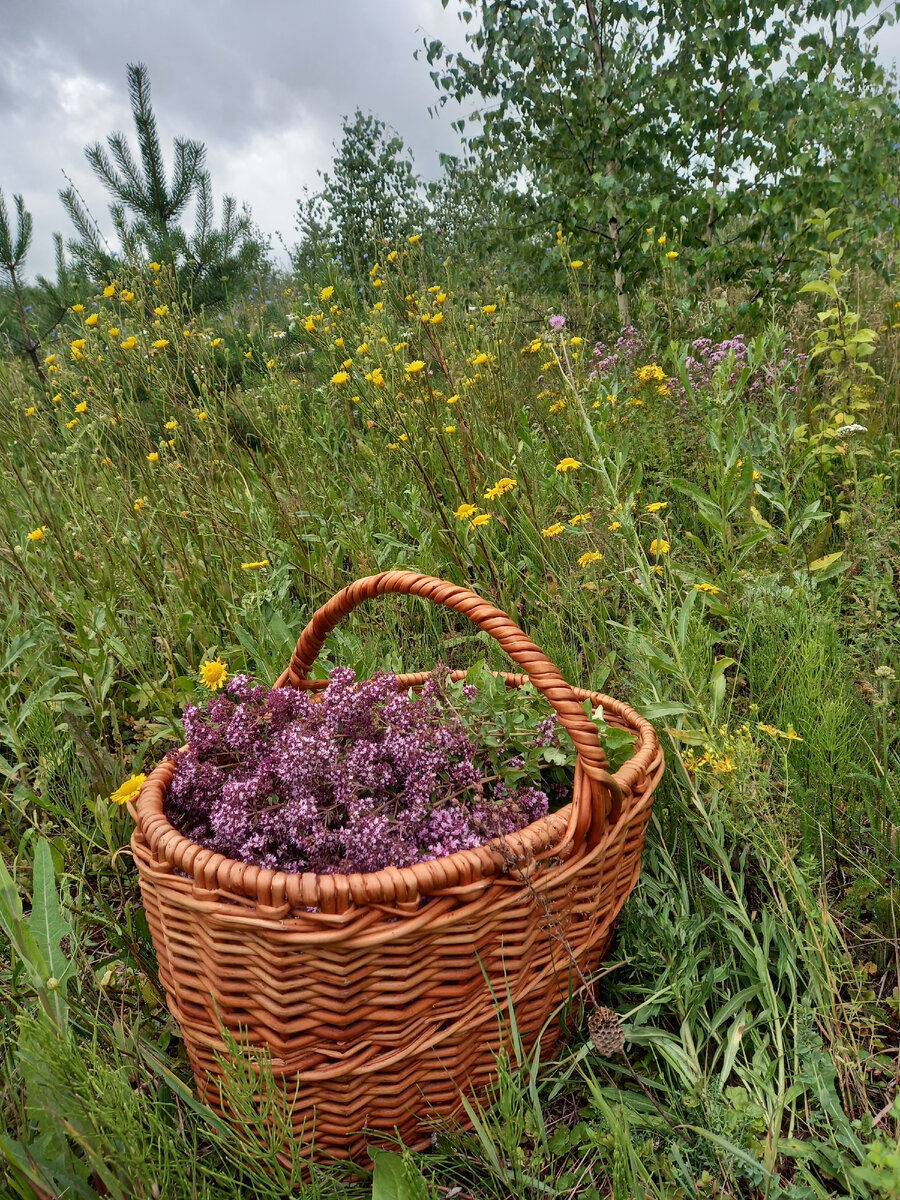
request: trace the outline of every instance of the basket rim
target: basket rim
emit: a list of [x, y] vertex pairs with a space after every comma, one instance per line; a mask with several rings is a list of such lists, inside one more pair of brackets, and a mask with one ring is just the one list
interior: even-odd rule
[[[510, 852], [520, 868], [545, 857], [569, 858], [587, 831], [588, 820], [576, 823], [575, 798], [583, 788], [590, 804], [590, 784], [577, 751], [572, 799], [565, 806], [512, 833], [501, 835], [485, 844], [403, 867], [389, 866], [373, 872], [321, 874], [313, 872], [291, 873], [242, 862], [195, 843], [169, 821], [164, 812], [165, 798], [174, 773], [177, 756], [187, 752], [188, 744], [167, 755], [147, 777], [136, 799], [126, 805], [137, 829], [156, 860], [194, 880], [195, 896], [198, 889], [208, 894], [223, 892], [255, 899], [262, 908], [315, 908], [323, 912], [340, 912], [355, 904], [388, 905], [418, 908], [419, 897], [456, 888], [481, 887], [510, 867]], [[661, 748], [654, 727], [629, 706], [606, 694], [573, 687], [577, 699], [588, 699], [637, 735], [634, 754], [608, 778], [621, 792], [623, 812], [614, 814], [611, 800], [603, 817], [604, 828], [627, 816], [633, 792], [642, 790], [645, 779], [661, 758]], [[407, 689], [421, 684], [431, 672], [397, 674], [399, 688]], [[530, 681], [528, 675], [499, 671], [494, 673], [515, 688]], [[327, 683], [323, 680], [308, 680], [300, 684], [312, 690]], [[464, 678], [466, 671], [452, 671], [450, 677]]]

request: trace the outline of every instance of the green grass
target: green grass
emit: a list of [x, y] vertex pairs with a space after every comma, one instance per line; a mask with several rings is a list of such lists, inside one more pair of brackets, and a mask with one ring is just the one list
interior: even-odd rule
[[[467, 584], [510, 612], [574, 683], [608, 691], [642, 707], [658, 727], [668, 756], [639, 884], [625, 909], [599, 998], [623, 1017], [628, 1059], [600, 1059], [581, 1031], [550, 1060], [514, 1054], [473, 1116], [475, 1131], [441, 1130], [433, 1153], [379, 1164], [385, 1195], [524, 1197], [891, 1197], [900, 1189], [897, 938], [898, 886], [897, 606], [900, 458], [895, 442], [897, 331], [882, 335], [867, 377], [850, 361], [829, 373], [799, 363], [759, 392], [730, 372], [684, 392], [688, 347], [647, 323], [639, 359], [621, 354], [600, 379], [591, 379], [591, 345], [616, 338], [583, 294], [516, 299], [485, 278], [480, 292], [458, 291], [453, 263], [429, 278], [418, 247], [385, 268], [385, 286], [337, 278], [269, 283], [220, 317], [184, 312], [167, 271], [128, 277], [88, 330], [71, 314], [46, 392], [10, 357], [0, 360], [0, 664], [1, 851], [16, 879], [3, 892], [4, 929], [20, 942], [2, 962], [3, 1140], [8, 1195], [286, 1197], [299, 1179], [273, 1167], [280, 1117], [267, 1132], [238, 1062], [229, 1086], [247, 1116], [239, 1133], [224, 1127], [193, 1099], [179, 1034], [164, 1006], [128, 846], [130, 819], [107, 799], [124, 777], [147, 768], [180, 741], [179, 716], [209, 655], [273, 681], [314, 608], [354, 577], [401, 565]], [[362, 673], [504, 660], [486, 636], [422, 602], [387, 598], [354, 615], [331, 636], [318, 668], [346, 662]], [[49, 967], [23, 931], [47, 899], [47, 847], [58, 883], [69, 979], [48, 990]], [[752, 335], [755, 364], [807, 350], [811, 311], [800, 304]], [[303, 1183], [309, 1196], [372, 1195], [371, 1178], [349, 1182], [324, 1165]], [[862, 319], [879, 328], [881, 295], [863, 279]], [[656, 363], [677, 386], [667, 395], [634, 373]], [[566, 343], [546, 327], [551, 312], [567, 312]], [[466, 503], [491, 517], [480, 527], [454, 515]], [[517, 486], [495, 501], [483, 495], [503, 476]], [[864, 437], [836, 434], [851, 419], [869, 427]], [[330, 382], [349, 357], [348, 382]]]

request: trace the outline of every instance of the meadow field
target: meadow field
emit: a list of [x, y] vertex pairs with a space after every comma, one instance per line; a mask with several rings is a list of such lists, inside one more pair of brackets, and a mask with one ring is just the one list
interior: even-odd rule
[[[900, 1196], [900, 275], [900, 98], [865, 37], [891, 25], [897, 5], [804, 0], [784, 10], [768, 0], [458, 2], [462, 50], [426, 38], [419, 50], [443, 103], [454, 100], [461, 151], [423, 182], [401, 137], [369, 112], [345, 118], [331, 169], [296, 201], [296, 241], [281, 254], [232, 196], [216, 205], [203, 142], [179, 138], [163, 151], [144, 64], [126, 67], [137, 148], [120, 132], [84, 151], [112, 204], [99, 220], [70, 176], [60, 198], [71, 236], [55, 235], [55, 277], [38, 275], [27, 197], [0, 193], [0, 1195], [26, 1200], [279, 1200], [510, 1200], [889, 1200]], [[184, 712], [244, 673], [271, 687], [315, 610], [353, 580], [399, 567], [464, 585], [509, 614], [573, 685], [623, 699], [654, 725], [666, 757], [638, 877], [601, 970], [554, 1014], [566, 1036], [526, 1050], [512, 1014], [493, 1086], [468, 1103], [465, 1122], [436, 1124], [428, 1151], [384, 1150], [373, 1169], [285, 1154], [291, 1115], [273, 1099], [274, 1060], [234, 1052], [223, 1059], [230, 1124], [197, 1098], [184, 1039], [167, 1005], [130, 843], [141, 780], [185, 739]], [[314, 675], [477, 669], [472, 708], [489, 702], [513, 731], [524, 719], [490, 673], [510, 669], [497, 642], [458, 614], [394, 595], [355, 611], [328, 636]], [[378, 920], [421, 914], [403, 894]]]
[[[285, 1196], [292, 1184], [252, 1134], [261, 1117], [248, 1101], [245, 1135], [228, 1130], [193, 1099], [176, 1027], [166, 1011], [128, 845], [132, 820], [109, 796], [180, 743], [180, 714], [209, 660], [274, 681], [312, 610], [353, 577], [401, 566], [466, 583], [508, 611], [573, 682], [628, 699], [656, 723], [667, 757], [638, 885], [624, 911], [599, 993], [623, 1021], [628, 1059], [600, 1057], [583, 1033], [549, 1061], [506, 1061], [474, 1133], [444, 1131], [394, 1196], [895, 1196], [900, 1191], [897, 919], [900, 806], [897, 744], [900, 293], [857, 271], [823, 271], [830, 293], [812, 289], [742, 328], [726, 295], [689, 300], [660, 228], [645, 235], [656, 266], [631, 327], [617, 331], [571, 240], [549, 229], [546, 241], [569, 283], [557, 296], [516, 295], [498, 262], [476, 267], [429, 255], [427, 230], [384, 245], [366, 273], [266, 278], [213, 314], [191, 313], [164, 263], [128, 271], [78, 302], [43, 347], [44, 385], [21, 358], [0, 362], [3, 826], [2, 922], [14, 948], [3, 969], [5, 1194], [139, 1197]], [[431, 606], [398, 601], [370, 607], [335, 630], [319, 668], [351, 663], [359, 672], [506, 663], [491, 639]], [[358, 1193], [325, 1165], [304, 1185], [310, 1197]]]

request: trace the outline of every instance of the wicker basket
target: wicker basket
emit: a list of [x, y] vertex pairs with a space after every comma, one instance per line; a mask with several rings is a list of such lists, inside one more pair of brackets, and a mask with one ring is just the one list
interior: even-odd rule
[[[620, 701], [568, 686], [554, 666], [505, 614], [466, 589], [432, 577], [394, 570], [360, 580], [335, 595], [306, 626], [279, 686], [323, 687], [306, 678], [328, 633], [363, 600], [389, 593], [416, 594], [462, 613], [492, 636], [528, 674], [504, 676], [511, 687], [530, 679], [552, 705], [578, 750], [571, 804], [502, 841], [408, 867], [354, 875], [287, 874], [234, 861], [191, 842], [167, 821], [162, 807], [174, 767], [168, 760], [151, 773], [131, 811], [136, 823], [132, 844], [168, 1006], [181, 1029], [202, 1098], [228, 1117], [218, 1085], [223, 1025], [248, 1047], [266, 1050], [292, 1116], [296, 1139], [285, 1154], [323, 1154], [363, 1161], [379, 1134], [398, 1135], [414, 1149], [428, 1145], [434, 1119], [462, 1116], [461, 1090], [471, 1094], [491, 1079], [508, 1024], [502, 1018], [510, 1000], [525, 1047], [530, 1048], [555, 1006], [579, 980], [574, 976], [570, 954], [584, 976], [594, 970], [608, 948], [615, 919], [637, 878], [653, 792], [664, 766], [653, 727]], [[606, 721], [637, 734], [634, 756], [612, 776], [583, 701], [604, 707]], [[401, 688], [417, 687], [428, 677], [423, 673], [399, 676]], [[542, 1045], [550, 1050], [561, 1030], [551, 1023]]]

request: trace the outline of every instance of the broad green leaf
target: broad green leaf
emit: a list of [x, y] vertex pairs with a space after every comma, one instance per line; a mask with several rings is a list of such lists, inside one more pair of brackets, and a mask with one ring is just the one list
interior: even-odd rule
[[373, 1178], [372, 1200], [430, 1200], [430, 1194], [427, 1182], [410, 1158], [395, 1152], [376, 1150], [373, 1155], [375, 1166]]
[[809, 564], [808, 568], [810, 572], [818, 572], [823, 571], [841, 559], [843, 555], [844, 551], [838, 551], [817, 559]]
[[32, 909], [29, 919], [29, 928], [41, 952], [50, 974], [62, 985], [73, 971], [73, 965], [61, 949], [61, 939], [73, 937], [73, 930], [70, 922], [64, 918], [59, 906], [51, 848], [46, 839], [40, 839], [36, 845], [33, 870], [33, 894]]

